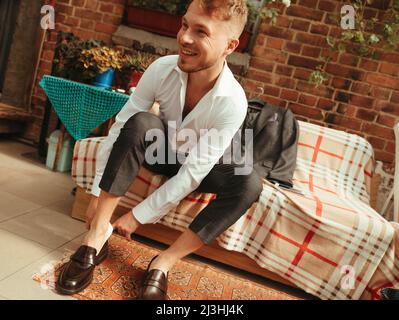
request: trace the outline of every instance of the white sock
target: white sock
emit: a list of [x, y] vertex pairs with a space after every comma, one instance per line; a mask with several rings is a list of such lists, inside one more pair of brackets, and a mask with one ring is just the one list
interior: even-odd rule
[[105, 243], [111, 236], [113, 232], [113, 228], [110, 222], [108, 225], [108, 226], [107, 230], [105, 234], [104, 240], [101, 245], [97, 250], [96, 257], [99, 254]]

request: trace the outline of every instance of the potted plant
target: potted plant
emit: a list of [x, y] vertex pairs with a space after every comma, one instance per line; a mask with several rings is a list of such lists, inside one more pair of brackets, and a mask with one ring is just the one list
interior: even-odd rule
[[181, 23], [181, 17], [185, 12], [187, 5], [187, 1], [173, 0], [158, 1], [152, 0], [128, 0], [127, 14], [129, 26], [138, 28], [163, 35], [174, 37], [180, 29]]
[[94, 85], [98, 86], [98, 87], [107, 89], [111, 87], [112, 85], [116, 69], [117, 70], [121, 70], [123, 63], [124, 58], [121, 52], [117, 50], [104, 46], [88, 49], [81, 52], [80, 60], [88, 73], [94, 78], [95, 78]]
[[122, 64], [122, 66], [118, 74], [116, 82], [118, 87], [123, 89], [128, 92], [131, 87], [136, 87], [141, 77], [144, 72], [148, 67], [158, 56], [145, 52], [137, 51], [133, 53], [125, 55]]
[[103, 43], [92, 39], [86, 40], [82, 40], [71, 33], [66, 33], [60, 32], [57, 37], [59, 40], [55, 49], [56, 55], [53, 62], [55, 67], [54, 74], [60, 77], [74, 81], [85, 83], [91, 83], [96, 75], [84, 67], [84, 64], [81, 60], [81, 54], [83, 50], [89, 50], [89, 49], [101, 47]]

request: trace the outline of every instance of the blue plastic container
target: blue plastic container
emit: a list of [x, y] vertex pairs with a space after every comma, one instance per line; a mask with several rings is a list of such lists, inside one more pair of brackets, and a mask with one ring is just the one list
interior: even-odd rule
[[114, 69], [110, 68], [108, 70], [101, 74], [97, 75], [97, 76], [95, 79], [94, 85], [97, 87], [105, 89], [108, 89], [112, 87], [113, 82], [115, 74], [115, 73]]

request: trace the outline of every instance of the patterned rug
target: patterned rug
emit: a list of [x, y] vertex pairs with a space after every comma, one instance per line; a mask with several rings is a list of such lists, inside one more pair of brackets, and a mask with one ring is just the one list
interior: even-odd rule
[[[169, 274], [168, 283], [168, 295], [170, 300], [300, 300], [298, 298], [272, 288], [252, 282], [244, 278], [235, 276], [201, 262], [185, 259], [176, 264]], [[155, 249], [136, 241], [129, 241], [122, 237], [114, 234], [109, 240], [109, 258], [96, 268], [93, 283], [82, 292], [72, 297], [82, 300], [124, 300], [135, 299], [138, 293], [140, 281], [152, 257], [159, 253], [159, 250]], [[57, 279], [61, 266], [68, 261], [70, 255], [74, 252], [67, 252], [61, 261], [53, 264], [51, 268], [33, 276], [34, 280], [39, 282], [46, 287], [54, 290], [54, 279]]]

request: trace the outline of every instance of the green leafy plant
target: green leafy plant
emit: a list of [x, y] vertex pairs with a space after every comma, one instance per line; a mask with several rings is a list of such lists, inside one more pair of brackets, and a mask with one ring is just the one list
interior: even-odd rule
[[104, 46], [94, 48], [82, 50], [80, 57], [80, 60], [90, 76], [94, 77], [106, 71], [111, 68], [117, 71], [121, 70], [124, 62], [125, 58], [121, 52], [115, 49]]
[[100, 47], [104, 44], [103, 43], [95, 40], [82, 40], [71, 33], [66, 33], [60, 32], [57, 37], [57, 44], [55, 50], [57, 53], [53, 60], [54, 66], [54, 75], [71, 80], [86, 83], [91, 83], [95, 75], [94, 75], [84, 67], [84, 63], [80, 59], [82, 51]]
[[[371, 5], [375, 0], [355, 0], [353, 4], [355, 11], [355, 29], [343, 30], [338, 38], [327, 37], [326, 39], [329, 49], [326, 55], [323, 54], [319, 56], [320, 63], [310, 76], [309, 81], [317, 87], [327, 82], [329, 78], [327, 72], [325, 71], [327, 66], [331, 61], [336, 53], [349, 53], [356, 57], [365, 57], [374, 59], [378, 59], [378, 49], [393, 50], [399, 49], [399, 0], [392, 0], [388, 8], [382, 18], [376, 18], [366, 19], [364, 15], [367, 5]], [[340, 25], [341, 15], [330, 15], [331, 20]]]

